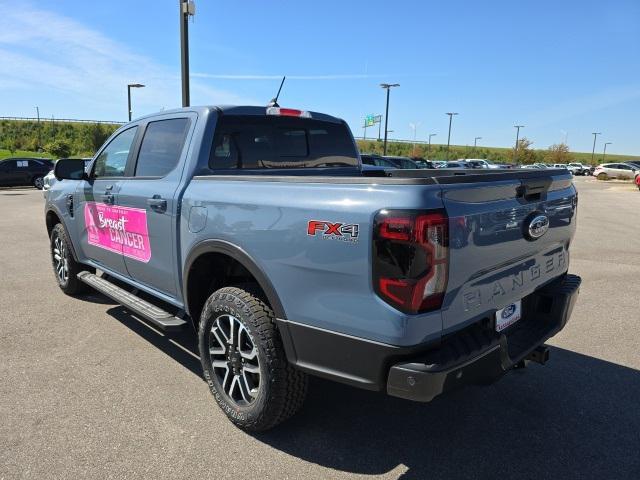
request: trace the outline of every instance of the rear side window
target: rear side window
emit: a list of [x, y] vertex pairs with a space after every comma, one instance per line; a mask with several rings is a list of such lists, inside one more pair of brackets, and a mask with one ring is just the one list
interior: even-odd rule
[[219, 121], [208, 166], [213, 170], [247, 169], [309, 168], [330, 167], [353, 167], [358, 166], [357, 154], [350, 133], [345, 125], [309, 119], [290, 118], [284, 117], [222, 116]]
[[189, 126], [189, 118], [177, 118], [150, 122], [147, 126], [140, 149], [136, 166], [135, 176], [152, 177], [164, 177], [175, 168], [180, 158]]

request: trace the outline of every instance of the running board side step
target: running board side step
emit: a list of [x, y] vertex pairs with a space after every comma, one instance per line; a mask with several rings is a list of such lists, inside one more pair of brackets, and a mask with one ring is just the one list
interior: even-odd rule
[[96, 275], [86, 271], [78, 273], [77, 278], [81, 281], [133, 312], [143, 317], [155, 326], [165, 332], [172, 332], [179, 331], [188, 324], [186, 321], [173, 315], [106, 280]]

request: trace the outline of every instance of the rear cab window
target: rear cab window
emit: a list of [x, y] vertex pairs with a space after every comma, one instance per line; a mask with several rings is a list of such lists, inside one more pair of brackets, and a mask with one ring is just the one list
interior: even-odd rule
[[224, 115], [219, 118], [209, 161], [209, 168], [214, 171], [282, 169], [359, 167], [358, 155], [350, 132], [345, 124], [304, 118], [258, 116]]
[[139, 152], [135, 170], [135, 177], [155, 177], [160, 178], [165, 176], [175, 168], [180, 158], [184, 146], [190, 123], [189, 118], [175, 118], [150, 122], [146, 128]]

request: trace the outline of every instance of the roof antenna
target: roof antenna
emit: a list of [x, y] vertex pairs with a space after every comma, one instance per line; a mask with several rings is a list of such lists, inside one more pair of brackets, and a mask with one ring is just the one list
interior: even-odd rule
[[281, 92], [282, 88], [286, 78], [284, 75], [276, 96], [269, 102], [268, 106], [271, 107], [279, 107], [279, 105], [277, 101]]

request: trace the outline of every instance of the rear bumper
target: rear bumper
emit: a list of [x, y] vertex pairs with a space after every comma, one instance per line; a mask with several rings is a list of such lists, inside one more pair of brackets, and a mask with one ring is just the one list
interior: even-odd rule
[[477, 324], [443, 339], [439, 347], [426, 353], [415, 359], [395, 364], [390, 368], [387, 381], [387, 394], [416, 401], [427, 402], [441, 394], [464, 385], [492, 383], [542, 344], [561, 330], [567, 323], [578, 295], [581, 279], [575, 275], [566, 275], [523, 299], [523, 318], [502, 333], [497, 333], [492, 330], [492, 325], [483, 325]]

